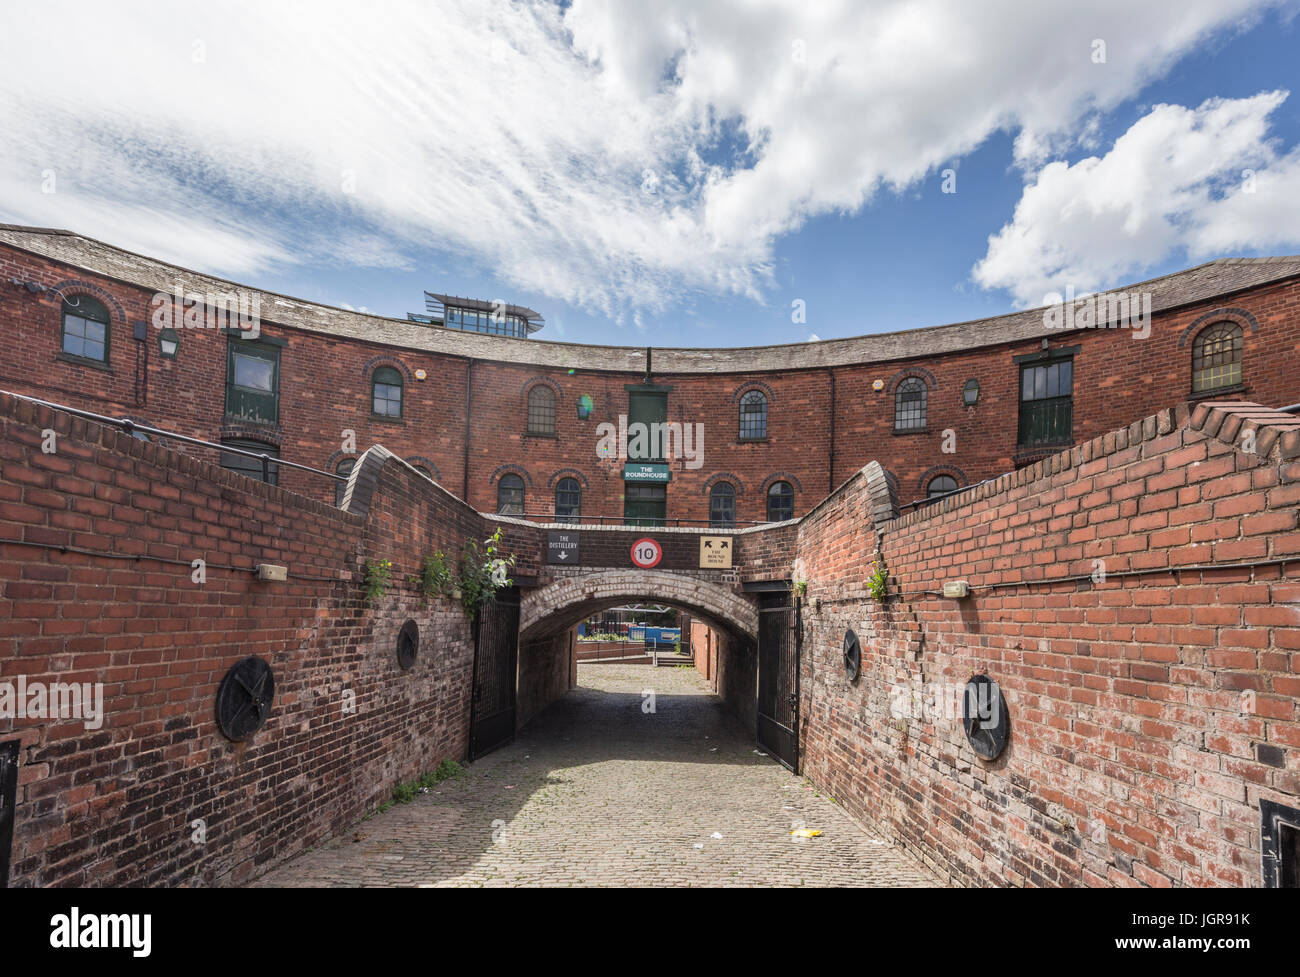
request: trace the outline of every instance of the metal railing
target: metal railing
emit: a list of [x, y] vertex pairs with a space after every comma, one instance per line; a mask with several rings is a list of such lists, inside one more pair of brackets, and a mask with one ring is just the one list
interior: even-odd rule
[[115, 418], [61, 404], [6, 391], [0, 393], [24, 401], [117, 428], [133, 436], [137, 431], [165, 440], [214, 449], [218, 451], [261, 460], [263, 481], [269, 482], [271, 466], [282, 466], [325, 477], [337, 482], [346, 482], [348, 477], [275, 457], [262, 453], [179, 434], [124, 418]]

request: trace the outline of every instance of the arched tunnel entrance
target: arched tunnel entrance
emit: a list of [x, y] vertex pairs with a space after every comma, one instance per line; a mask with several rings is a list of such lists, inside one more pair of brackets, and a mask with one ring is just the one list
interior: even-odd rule
[[[485, 610], [478, 632], [471, 736], [472, 756], [480, 756], [509, 741], [503, 709], [509, 707], [509, 734], [525, 726], [547, 707], [577, 687], [603, 677], [602, 665], [581, 663], [583, 642], [577, 633], [578, 625], [611, 608], [648, 602], [678, 610], [684, 625], [681, 642], [690, 653], [665, 660], [694, 667], [724, 708], [754, 737], [759, 747], [792, 769], [797, 767], [798, 647], [797, 612], [790, 592], [782, 583], [767, 593], [744, 593], [741, 588], [687, 574], [660, 570], [606, 569], [566, 576], [510, 595]], [[516, 619], [518, 644], [510, 642], [505, 632]], [[501, 696], [509, 685], [517, 695], [507, 703]], [[652, 686], [650, 665], [646, 665], [646, 682]], [[496, 724], [490, 729], [480, 728], [487, 721]]]

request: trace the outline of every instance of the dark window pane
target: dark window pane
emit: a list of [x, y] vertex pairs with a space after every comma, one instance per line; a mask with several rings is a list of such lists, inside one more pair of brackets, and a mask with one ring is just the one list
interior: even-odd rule
[[1193, 391], [1204, 391], [1239, 385], [1242, 381], [1242, 364], [1243, 334], [1240, 327], [1230, 323], [1220, 323], [1208, 327], [1199, 334], [1193, 345]]
[[953, 477], [945, 475], [940, 475], [932, 478], [927, 487], [927, 499], [937, 498], [955, 491], [959, 487], [957, 480]]
[[403, 378], [399, 371], [390, 367], [382, 367], [374, 371], [372, 378], [372, 410], [376, 415], [397, 418], [402, 417], [402, 402]]
[[[258, 481], [263, 481], [263, 464], [260, 458], [223, 451], [220, 456], [220, 465], [226, 469], [238, 472]], [[277, 447], [256, 441], [237, 439], [223, 439], [222, 444], [226, 446], [267, 455], [272, 459], [278, 459], [279, 451]], [[278, 465], [272, 461], [269, 465], [266, 481], [273, 485], [278, 484]]]
[[62, 349], [64, 353], [107, 363], [108, 327], [109, 316], [106, 308], [99, 302], [87, 296], [73, 296], [62, 303], [62, 322], [63, 326]]
[[902, 381], [896, 389], [895, 402], [895, 430], [899, 431], [925, 429], [927, 422], [927, 401], [928, 389], [923, 381], [918, 378], [907, 378]]
[[794, 492], [790, 483], [780, 481], [775, 483], [769, 488], [767, 498], [767, 517], [770, 522], [784, 521], [793, 518], [794, 510]]
[[580, 521], [581, 498], [581, 485], [575, 478], [563, 478], [556, 485], [555, 522], [577, 523]]
[[740, 408], [739, 437], [743, 440], [762, 439], [766, 437], [767, 403], [763, 393], [752, 391], [742, 397]]
[[512, 474], [503, 475], [498, 484], [498, 498], [497, 513], [505, 515], [524, 516], [524, 482], [520, 476]]
[[234, 373], [233, 378], [234, 385], [250, 390], [270, 393], [274, 388], [274, 364], [263, 358], [250, 356], [237, 352], [233, 356]]
[[[355, 464], [355, 459], [343, 459], [336, 465], [336, 474], [342, 476], [349, 476]], [[342, 506], [347, 487], [347, 482], [335, 480], [335, 507], [341, 507]]]
[[733, 528], [736, 520], [736, 496], [734, 487], [730, 483], [720, 482], [713, 486], [710, 493], [710, 527], [715, 528]]
[[554, 393], [549, 387], [539, 384], [531, 389], [528, 396], [527, 433], [541, 435], [552, 435], [556, 434], [555, 421], [555, 404]]

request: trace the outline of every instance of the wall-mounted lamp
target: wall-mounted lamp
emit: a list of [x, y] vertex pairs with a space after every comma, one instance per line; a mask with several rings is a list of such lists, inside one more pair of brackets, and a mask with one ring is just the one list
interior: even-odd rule
[[962, 393], [963, 402], [965, 406], [973, 406], [978, 402], [980, 391], [980, 386], [978, 380], [972, 378], [965, 382]]
[[177, 354], [179, 346], [179, 334], [173, 328], [165, 328], [160, 331], [158, 338], [158, 342], [160, 354], [163, 358], [175, 358]]

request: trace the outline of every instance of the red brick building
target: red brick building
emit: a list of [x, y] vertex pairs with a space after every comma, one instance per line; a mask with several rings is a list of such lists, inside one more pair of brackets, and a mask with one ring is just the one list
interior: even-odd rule
[[[1278, 407], [1300, 401], [1294, 366], [1300, 347], [1300, 258], [1224, 259], [1136, 285], [1105, 297], [1132, 296], [1131, 313], [1151, 302], [1147, 326], [1093, 328], [1080, 301], [1072, 328], [1050, 328], [1041, 309], [920, 330], [785, 346], [701, 350], [604, 347], [489, 336], [335, 309], [222, 281], [63, 231], [0, 226], [0, 320], [9, 338], [0, 352], [0, 383], [5, 389], [261, 452], [327, 471], [344, 471], [370, 444], [382, 444], [482, 511], [519, 511], [547, 520], [557, 512], [581, 521], [665, 518], [669, 524], [756, 523], [804, 513], [870, 459], [882, 463], [904, 503], [987, 479], [1184, 401], [1222, 395]], [[666, 483], [626, 482], [621, 458], [599, 456], [602, 426], [638, 412], [703, 434], [698, 468], [678, 450], [668, 453]], [[175, 324], [176, 354], [163, 357], [155, 296], [176, 292], [208, 298], [227, 296], [259, 311], [256, 342], [193, 324], [214, 321], [212, 302]], [[281, 469], [280, 483], [329, 502], [332, 492], [319, 478]], [[263, 395], [236, 382], [239, 369], [269, 388]], [[78, 307], [92, 315], [90, 346]]]

